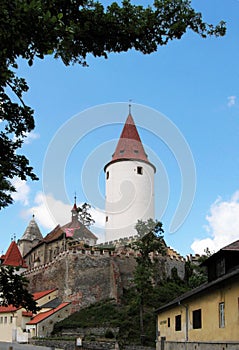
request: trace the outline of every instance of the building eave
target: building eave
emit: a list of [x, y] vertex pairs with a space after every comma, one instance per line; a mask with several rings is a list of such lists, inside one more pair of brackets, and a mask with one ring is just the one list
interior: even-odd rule
[[239, 277], [239, 269], [236, 269], [227, 274], [216, 279], [208, 283], [205, 283], [198, 287], [181, 295], [170, 302], [162, 306], [155, 310], [156, 314], [172, 308], [178, 305], [179, 305], [189, 299], [193, 298], [193, 297], [204, 293], [212, 289], [218, 288], [218, 286], [229, 280], [233, 278]]

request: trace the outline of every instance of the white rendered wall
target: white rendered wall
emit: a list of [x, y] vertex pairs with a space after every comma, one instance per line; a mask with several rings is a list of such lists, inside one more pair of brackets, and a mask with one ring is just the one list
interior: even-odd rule
[[[111, 241], [117, 239], [131, 236], [136, 234], [135, 226], [138, 220], [146, 220], [150, 218], [154, 218], [154, 168], [149, 164], [141, 161], [127, 160], [117, 161], [108, 165], [105, 170], [106, 180], [106, 206], [105, 241]], [[142, 168], [142, 174], [138, 174], [138, 168]]]

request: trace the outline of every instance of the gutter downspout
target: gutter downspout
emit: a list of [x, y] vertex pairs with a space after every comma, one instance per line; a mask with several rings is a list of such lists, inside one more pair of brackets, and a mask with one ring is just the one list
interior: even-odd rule
[[184, 306], [183, 307], [185, 308], [186, 312], [186, 322], [185, 337], [185, 342], [188, 342], [188, 337], [189, 321], [189, 313], [188, 306], [183, 304], [182, 305], [180, 301], [179, 300], [178, 305]]

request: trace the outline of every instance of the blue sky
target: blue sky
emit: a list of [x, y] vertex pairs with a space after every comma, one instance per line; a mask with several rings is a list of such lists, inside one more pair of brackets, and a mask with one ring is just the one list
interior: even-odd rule
[[[29, 91], [25, 96], [25, 100], [35, 111], [36, 128], [22, 149], [29, 158], [40, 180], [38, 182], [16, 183], [19, 190], [15, 198], [15, 203], [0, 212], [1, 228], [1, 238], [0, 250], [5, 252], [13, 236], [21, 238], [33, 212], [44, 236], [57, 224], [69, 222], [75, 191], [78, 203], [88, 200], [93, 207], [98, 207], [103, 211], [104, 186], [103, 167], [110, 159], [124, 122], [128, 114], [128, 101], [132, 98], [132, 114], [139, 127], [140, 135], [151, 160], [156, 163], [158, 170], [156, 180], [156, 218], [163, 222], [166, 242], [183, 255], [196, 252], [202, 252], [205, 247], [215, 250], [239, 238], [239, 111], [238, 107], [239, 83], [239, 1], [235, 0], [199, 0], [191, 2], [197, 11], [201, 11], [206, 22], [215, 24], [221, 20], [227, 21], [227, 33], [225, 37], [203, 39], [190, 31], [180, 40], [172, 42], [150, 55], [145, 55], [132, 51], [120, 54], [111, 54], [108, 59], [88, 57], [89, 68], [85, 68], [75, 65], [66, 68], [61, 62], [48, 57], [42, 61], [36, 60], [31, 68], [24, 62], [20, 63], [19, 75], [25, 77], [30, 87]], [[192, 181], [186, 177], [187, 173], [181, 174], [174, 143], [169, 130], [169, 145], [165, 143], [165, 135], [159, 135], [160, 125], [161, 115], [172, 124], [185, 139], [193, 156], [196, 172], [196, 189], [190, 213], [176, 232], [170, 232], [170, 226], [182, 193], [182, 175], [190, 186]], [[102, 213], [93, 211], [98, 224], [91, 229], [103, 239], [102, 232], [99, 227], [102, 223]], [[49, 172], [45, 167], [51, 148], [62, 140], [55, 155], [51, 155]], [[44, 204], [45, 196], [52, 207], [50, 214], [54, 216], [53, 220], [46, 211]], [[67, 129], [75, 119], [78, 123], [75, 128]], [[155, 117], [149, 127], [151, 112]], [[67, 146], [70, 150], [67, 155], [63, 154]], [[140, 2], [146, 5], [146, 1]]]

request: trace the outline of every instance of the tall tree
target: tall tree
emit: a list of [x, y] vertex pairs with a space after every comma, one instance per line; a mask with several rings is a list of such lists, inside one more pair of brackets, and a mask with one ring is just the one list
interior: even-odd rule
[[1, 0], [0, 5], [0, 113], [1, 126], [0, 133], [0, 148], [1, 152], [0, 165], [0, 210], [13, 202], [12, 195], [15, 189], [11, 181], [15, 175], [24, 180], [29, 177], [33, 180], [37, 179], [26, 157], [17, 153], [21, 147], [26, 136], [34, 127], [33, 110], [24, 103], [23, 94], [29, 89], [24, 79], [17, 76], [18, 58], [27, 59], [29, 66], [33, 64], [35, 58], [43, 59], [47, 55], [51, 55], [55, 58], [61, 58], [64, 64], [78, 63], [85, 66], [88, 55], [107, 57], [108, 53], [128, 51], [133, 48], [145, 54], [151, 53], [157, 50], [159, 46], [166, 45], [170, 40], [179, 39], [190, 29], [204, 38], [211, 35], [220, 36], [225, 34], [225, 23], [221, 22], [215, 26], [204, 22], [200, 13], [194, 11], [189, 0], [155, 0], [154, 5], [146, 7], [131, 4], [129, 0], [124, 0], [120, 6], [115, 2], [106, 8], [99, 2], [91, 0]]
[[23, 276], [19, 274], [15, 268], [11, 266], [0, 266], [0, 306], [7, 306], [11, 305], [17, 308], [22, 307], [29, 311], [36, 313], [38, 309], [37, 304], [32, 295], [27, 289], [28, 283], [27, 279]]
[[139, 307], [140, 321], [140, 329], [142, 344], [144, 339], [144, 307], [148, 298], [152, 294], [153, 286], [154, 260], [154, 253], [165, 254], [165, 245], [163, 239], [162, 233], [164, 232], [162, 226], [161, 222], [150, 219], [146, 221], [139, 221], [135, 226], [140, 238], [132, 244], [132, 248], [137, 252], [136, 259], [137, 264], [135, 270], [134, 277], [134, 281], [135, 287], [137, 291], [137, 299]]

